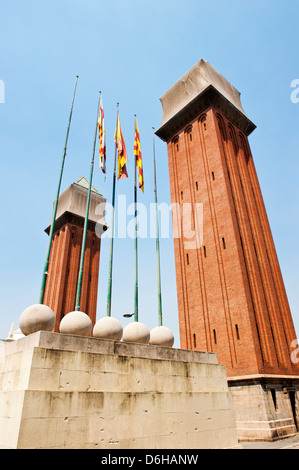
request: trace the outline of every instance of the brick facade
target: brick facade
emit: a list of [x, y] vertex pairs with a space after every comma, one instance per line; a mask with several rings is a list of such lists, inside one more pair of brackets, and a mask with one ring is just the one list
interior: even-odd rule
[[299, 374], [299, 366], [291, 362], [291, 343], [296, 337], [286, 293], [263, 200], [250, 149], [247, 136], [218, 110], [211, 106], [187, 124], [167, 141], [171, 195], [172, 204], [203, 203], [203, 242], [200, 248], [187, 250], [184, 237], [174, 239], [180, 337], [182, 348], [217, 352], [220, 362], [226, 365], [228, 376], [259, 374]]
[[[59, 331], [59, 324], [64, 315], [75, 310], [77, 285], [83, 233], [83, 221], [75, 221], [73, 216], [72, 223], [67, 222], [54, 233], [48, 272], [49, 272], [45, 292], [44, 303], [50, 307], [55, 312], [56, 320], [54, 331]], [[87, 230], [86, 246], [82, 284], [81, 303], [80, 310], [88, 314], [94, 326], [96, 319], [97, 300], [101, 239], [91, 230]]]
[[[82, 176], [60, 195], [50, 256], [48, 272], [44, 298], [44, 304], [48, 305], [55, 313], [56, 319], [54, 331], [58, 332], [61, 319], [68, 313], [75, 310], [79, 269], [80, 263], [83, 233], [89, 182]], [[107, 228], [104, 215], [106, 199], [92, 186], [90, 202], [85, 251], [81, 294], [80, 309], [90, 317], [94, 326], [96, 320], [97, 301], [101, 242], [101, 235]], [[49, 226], [45, 231], [49, 234]]]

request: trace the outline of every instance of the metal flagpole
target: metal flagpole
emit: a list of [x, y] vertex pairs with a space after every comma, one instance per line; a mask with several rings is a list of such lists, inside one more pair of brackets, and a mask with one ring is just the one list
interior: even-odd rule
[[96, 142], [98, 125], [99, 113], [100, 104], [101, 92], [99, 92], [99, 98], [97, 112], [97, 116], [95, 132], [92, 157], [90, 172], [89, 184], [87, 202], [86, 212], [84, 224], [82, 244], [81, 252], [80, 265], [79, 269], [77, 290], [75, 311], [79, 311], [80, 309], [81, 294], [82, 286], [83, 272], [85, 253], [86, 241], [89, 212], [90, 200], [92, 183], [94, 163], [94, 159]]
[[48, 246], [47, 251], [42, 280], [42, 284], [41, 286], [39, 303], [42, 304], [44, 299], [45, 290], [48, 271], [49, 262], [54, 229], [57, 210], [59, 196], [60, 192], [62, 177], [66, 155], [68, 139], [69, 135], [70, 127], [71, 122], [76, 91], [77, 83], [79, 76], [76, 76], [75, 86], [71, 108], [68, 125], [63, 155], [60, 173], [57, 191], [56, 197], [54, 205], [49, 236]]
[[[138, 323], [138, 251], [137, 242], [138, 244], [137, 237], [137, 170], [137, 156], [135, 153], [135, 163], [134, 161], [135, 167], [134, 171], [135, 179], [134, 195], [135, 217], [135, 233], [134, 238], [135, 258], [135, 286], [134, 307], [134, 321]], [[135, 119], [135, 135], [136, 133], [136, 115], [134, 115]]]
[[156, 217], [156, 245], [157, 265], [158, 287], [158, 306], [159, 322], [159, 326], [162, 326], [162, 304], [161, 285], [160, 262], [160, 258], [159, 235], [158, 212], [157, 198], [157, 194], [156, 173], [155, 148], [154, 126], [153, 129], [153, 150], [154, 172], [154, 189], [155, 195]]
[[119, 116], [119, 103], [117, 103], [117, 111], [116, 134], [115, 150], [114, 171], [113, 176], [112, 199], [112, 211], [111, 218], [112, 216], [111, 225], [111, 230], [110, 251], [109, 272], [108, 281], [107, 304], [107, 316], [111, 316], [111, 305], [112, 283], [112, 275], [113, 257], [114, 235], [114, 225], [115, 203], [115, 198], [116, 176], [117, 152], [117, 128]]

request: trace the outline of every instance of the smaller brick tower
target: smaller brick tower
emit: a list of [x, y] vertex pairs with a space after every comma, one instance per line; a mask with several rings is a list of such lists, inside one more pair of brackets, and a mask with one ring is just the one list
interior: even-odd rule
[[[56, 319], [54, 331], [59, 331], [59, 325], [63, 316], [75, 309], [76, 295], [84, 223], [88, 191], [88, 181], [82, 177], [71, 185], [60, 195], [54, 232], [44, 299], [44, 304], [48, 305], [55, 313]], [[82, 286], [81, 310], [88, 314], [94, 326], [96, 319], [97, 300], [101, 239], [101, 233], [106, 229], [104, 218], [106, 199], [92, 186], [86, 245], [84, 268]], [[45, 231], [49, 234], [49, 226]]]

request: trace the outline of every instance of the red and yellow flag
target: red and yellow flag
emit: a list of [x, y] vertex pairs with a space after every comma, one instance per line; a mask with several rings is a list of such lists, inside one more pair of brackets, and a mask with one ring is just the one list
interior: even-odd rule
[[136, 165], [138, 168], [139, 187], [144, 193], [144, 182], [143, 171], [142, 158], [140, 141], [139, 130], [137, 120], [135, 117], [135, 129], [134, 150], [134, 154], [136, 158]]
[[99, 133], [99, 155], [100, 167], [105, 175], [106, 172], [106, 136], [105, 132], [104, 115], [103, 105], [102, 100], [102, 95], [100, 98], [100, 109], [98, 121]]
[[117, 148], [118, 152], [118, 179], [128, 177], [126, 166], [127, 161], [128, 161], [126, 149], [124, 140], [120, 123], [119, 116], [118, 114], [117, 117], [117, 124], [115, 133], [114, 140], [116, 143]]

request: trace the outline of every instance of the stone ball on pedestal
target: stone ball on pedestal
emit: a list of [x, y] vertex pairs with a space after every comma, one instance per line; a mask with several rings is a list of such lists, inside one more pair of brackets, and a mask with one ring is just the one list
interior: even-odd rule
[[94, 337], [119, 341], [121, 340], [123, 333], [123, 328], [119, 320], [110, 316], [106, 316], [98, 320], [94, 326], [93, 331], [93, 337]]
[[140, 322], [135, 321], [131, 323], [130, 323], [124, 328], [123, 335], [123, 341], [136, 343], [147, 344], [149, 343], [150, 336], [150, 332], [147, 326], [144, 324]]
[[19, 326], [22, 332], [25, 336], [41, 330], [46, 331], [52, 331], [55, 325], [55, 315], [51, 308], [43, 304], [35, 304], [30, 306], [23, 311], [20, 317]]
[[160, 326], [153, 328], [150, 333], [150, 339], [149, 343], [153, 345], [155, 345], [167, 347], [172, 347], [174, 343], [174, 336], [171, 330], [168, 328], [164, 326]]
[[72, 311], [64, 316], [60, 323], [59, 327], [59, 331], [62, 333], [83, 336], [90, 336], [92, 329], [92, 322], [89, 316], [85, 313], [81, 311]]

